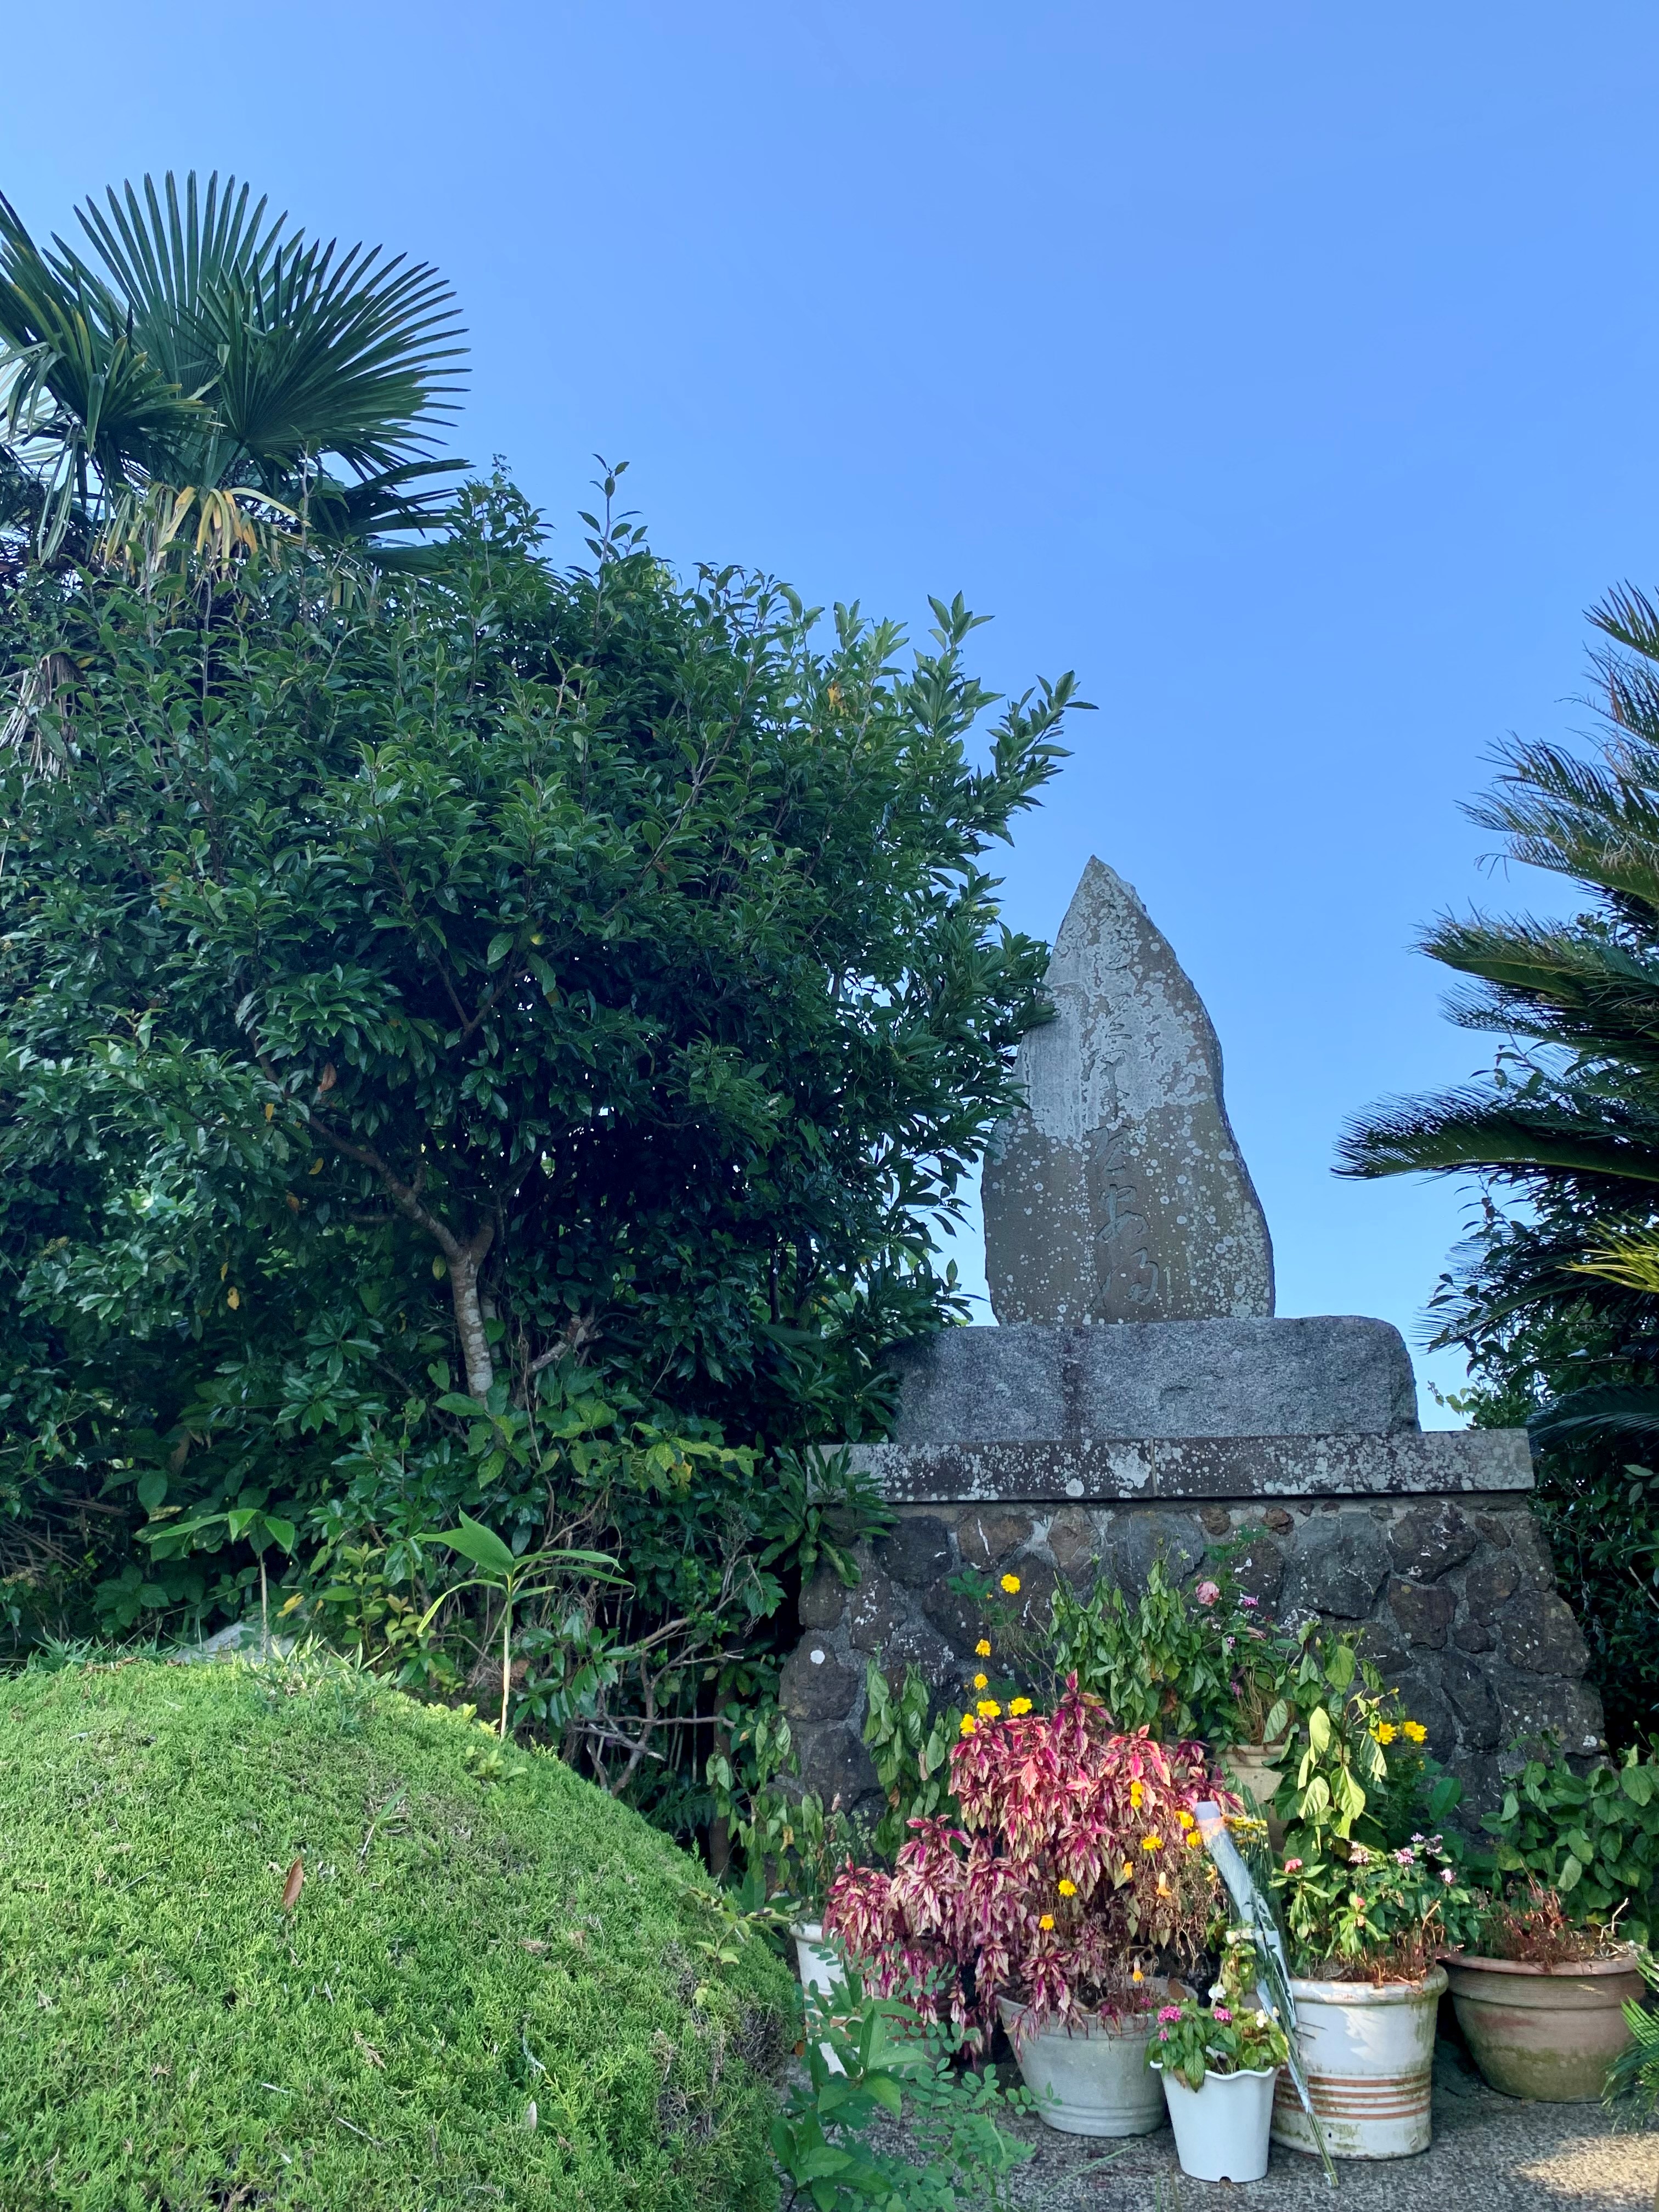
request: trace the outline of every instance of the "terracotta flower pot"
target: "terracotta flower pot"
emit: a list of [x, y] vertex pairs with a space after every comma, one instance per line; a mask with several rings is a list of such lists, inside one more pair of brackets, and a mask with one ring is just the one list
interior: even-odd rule
[[[1335, 2157], [1374, 2160], [1409, 2155], [1427, 2148], [1431, 2140], [1431, 2079], [1437, 2001], [1447, 1987], [1447, 1972], [1437, 1966], [1421, 1981], [1380, 1984], [1291, 1978], [1290, 1987], [1297, 2014], [1297, 2040], [1314, 2108], [1330, 2151]], [[1288, 2069], [1278, 2077], [1272, 2138], [1291, 2148], [1316, 2154], [1318, 2147]]]
[[1164, 2120], [1165, 2101], [1158, 2075], [1147, 2067], [1147, 2053], [1156, 2021], [1152, 2009], [1114, 2021], [1107, 2015], [1085, 2015], [1069, 2028], [1053, 2020], [1034, 2032], [1022, 2032], [1026, 2008], [1006, 1999], [1000, 2002], [1000, 2014], [1027, 2086], [1037, 2100], [1040, 2117], [1056, 2130], [1091, 2136], [1118, 2137], [1151, 2133]]
[[1444, 1959], [1456, 2017], [1482, 2075], [1493, 2087], [1508, 2095], [1545, 2101], [1590, 2102], [1600, 2099], [1612, 2061], [1634, 2039], [1620, 2009], [1625, 2002], [1639, 1998], [1645, 1987], [1632, 1952], [1551, 1966], [1460, 1954]]

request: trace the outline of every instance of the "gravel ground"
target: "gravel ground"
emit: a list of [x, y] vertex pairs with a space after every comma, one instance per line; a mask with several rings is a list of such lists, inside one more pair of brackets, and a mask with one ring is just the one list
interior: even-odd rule
[[1277, 2212], [1351, 2208], [1351, 2212], [1659, 2212], [1659, 2133], [1619, 2131], [1600, 2107], [1521, 2102], [1487, 2088], [1455, 2048], [1443, 2042], [1437, 2051], [1433, 2144], [1414, 2159], [1376, 2163], [1340, 2161], [1339, 2193], [1333, 2198], [1317, 2160], [1274, 2147], [1267, 2179], [1248, 2186], [1199, 2183], [1181, 2174], [1169, 2128], [1122, 2146], [1060, 2134], [1034, 2118], [1019, 2122], [1013, 2131], [1035, 2146], [1036, 2155], [1012, 2177], [1012, 2199], [1024, 2212], [1212, 2212], [1224, 2205]]

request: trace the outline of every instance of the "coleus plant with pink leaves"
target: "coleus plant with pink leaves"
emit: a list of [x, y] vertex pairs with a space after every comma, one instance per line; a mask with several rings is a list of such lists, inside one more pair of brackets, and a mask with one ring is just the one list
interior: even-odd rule
[[917, 1818], [892, 1869], [847, 1866], [833, 1883], [823, 1921], [880, 1991], [915, 1993], [921, 2013], [982, 2033], [1004, 1998], [1027, 2007], [1020, 2033], [1101, 2010], [1116, 2015], [1152, 2004], [1162, 1974], [1193, 1962], [1223, 1908], [1218, 1881], [1198, 1834], [1195, 1806], [1207, 1797], [1236, 1807], [1207, 1771], [1201, 1744], [1159, 1745], [1145, 1730], [1119, 1731], [1101, 1700], [1079, 1691], [1073, 1675], [1053, 1713], [1040, 1715], [1018, 1698], [1006, 1714], [990, 1699], [965, 1720], [950, 1765], [962, 1822]]

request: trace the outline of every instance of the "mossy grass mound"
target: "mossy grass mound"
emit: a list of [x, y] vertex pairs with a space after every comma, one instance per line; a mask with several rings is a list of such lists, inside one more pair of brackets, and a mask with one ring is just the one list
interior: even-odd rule
[[[468, 1717], [420, 1705], [335, 1662], [189, 1666], [142, 1661], [27, 1670], [0, 1684], [0, 1860], [5, 1876], [0, 2101], [0, 2203], [9, 2212], [192, 2212], [278, 2206], [320, 2212], [440, 2212], [489, 2206], [592, 2212], [765, 2207], [776, 2195], [766, 2147], [775, 2076], [793, 2030], [788, 1978], [758, 1941], [738, 1939], [700, 1869], [645, 1822], [546, 1755], [504, 1753]], [[305, 1881], [292, 1910], [282, 1909], [286, 1878], [297, 1856]]]

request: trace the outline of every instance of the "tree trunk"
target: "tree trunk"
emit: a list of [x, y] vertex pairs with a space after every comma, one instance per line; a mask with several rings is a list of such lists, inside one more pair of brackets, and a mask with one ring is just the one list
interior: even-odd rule
[[479, 1267], [492, 1240], [493, 1230], [487, 1228], [465, 1247], [458, 1247], [447, 1260], [453, 1309], [470, 1395], [483, 1401], [495, 1382], [493, 1363], [478, 1286]]

